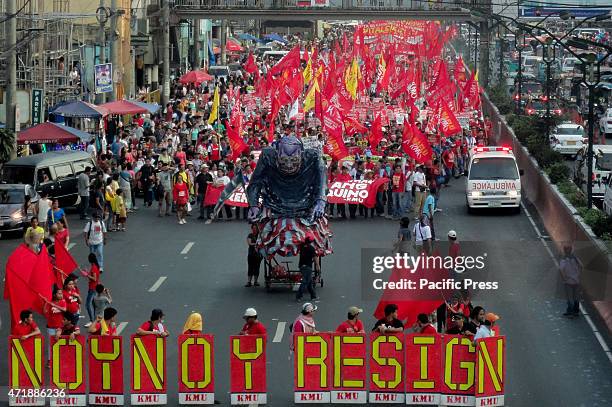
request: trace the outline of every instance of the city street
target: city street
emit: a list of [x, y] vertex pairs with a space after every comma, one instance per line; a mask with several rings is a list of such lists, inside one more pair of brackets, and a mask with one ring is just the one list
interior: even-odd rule
[[[215, 334], [215, 373], [216, 399], [224, 405], [229, 405], [229, 335], [237, 333], [243, 324], [241, 317], [245, 308], [254, 306], [268, 331], [268, 405], [281, 406], [292, 404], [293, 372], [289, 356], [289, 326], [300, 310], [291, 291], [280, 289], [268, 294], [264, 287], [243, 288], [246, 278], [246, 224], [242, 222], [216, 222], [207, 226], [191, 217], [186, 225], [178, 225], [175, 218], [157, 218], [156, 207], [143, 209], [139, 198], [140, 209], [128, 219], [128, 231], [111, 233], [105, 251], [105, 271], [101, 281], [111, 289], [124, 339], [135, 332], [138, 326], [147, 320], [152, 308], [162, 308], [166, 315], [165, 322], [171, 333], [168, 343], [168, 405], [177, 403], [177, 360], [176, 337], [190, 311], [200, 311], [204, 318], [204, 332]], [[557, 272], [554, 263], [534, 228], [538, 227], [523, 208], [519, 216], [499, 212], [468, 215], [465, 209], [464, 179], [451, 181], [451, 187], [443, 189], [439, 205], [444, 211], [437, 214], [436, 229], [442, 238], [450, 228], [456, 230], [460, 241], [486, 241], [490, 266], [489, 280], [500, 281], [500, 290], [478, 295], [473, 302], [501, 316], [500, 329], [507, 337], [506, 406], [608, 406], [612, 404], [612, 362], [602, 349], [585, 318], [567, 319], [561, 316], [565, 305], [557, 294]], [[357, 305], [365, 309], [361, 317], [368, 332], [375, 322], [372, 313], [377, 303], [361, 301], [360, 248], [389, 247], [397, 229], [397, 222], [378, 218], [365, 220], [332, 221], [334, 253], [323, 261], [324, 288], [319, 290], [319, 310], [315, 316], [318, 331], [334, 330], [345, 318], [347, 306]], [[72, 253], [81, 266], [85, 266], [87, 250], [79, 231], [84, 225], [76, 215], [70, 215]], [[0, 240], [0, 258], [5, 259], [20, 241], [16, 238]], [[9, 333], [7, 302], [1, 302], [0, 309], [3, 323], [0, 332], [5, 339]], [[124, 341], [125, 363], [125, 393], [129, 393], [129, 342]], [[6, 366], [7, 340], [0, 342], [1, 363]], [[7, 386], [7, 375], [1, 375], [1, 386]], [[36, 321], [43, 327], [44, 319], [36, 314]], [[81, 292], [86, 292], [85, 281], [80, 281]]]

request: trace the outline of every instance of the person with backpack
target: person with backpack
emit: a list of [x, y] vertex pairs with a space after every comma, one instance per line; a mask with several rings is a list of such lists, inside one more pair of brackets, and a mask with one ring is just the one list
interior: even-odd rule
[[153, 309], [151, 315], [150, 320], [142, 324], [137, 330], [136, 334], [140, 336], [150, 335], [154, 335], [158, 336], [165, 337], [169, 336], [169, 333], [163, 323], [164, 312], [160, 309]]
[[95, 212], [91, 220], [87, 222], [83, 230], [85, 240], [85, 244], [89, 247], [91, 253], [95, 254], [98, 262], [100, 272], [102, 273], [104, 269], [103, 256], [103, 248], [106, 242], [106, 228], [99, 212]]

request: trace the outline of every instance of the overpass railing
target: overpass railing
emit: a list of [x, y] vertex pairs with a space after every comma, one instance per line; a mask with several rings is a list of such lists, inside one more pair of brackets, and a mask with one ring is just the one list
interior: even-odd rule
[[469, 1], [461, 0], [452, 3], [448, 1], [440, 2], [424, 0], [305, 0], [174, 0], [174, 6], [176, 10], [193, 11], [200, 9], [237, 9], [235, 10], [246, 9], [250, 10], [257, 9], [267, 9], [271, 10], [288, 9], [316, 9], [335, 10], [349, 9], [378, 10], [382, 11], [393, 10], [403, 11], [414, 10], [457, 10], [470, 3]]

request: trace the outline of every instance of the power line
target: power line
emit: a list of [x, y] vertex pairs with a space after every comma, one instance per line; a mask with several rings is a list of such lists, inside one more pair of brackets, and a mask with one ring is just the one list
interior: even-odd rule
[[22, 7], [13, 14], [9, 15], [3, 20], [0, 21], [0, 24], [4, 23], [9, 20], [16, 17], [28, 6], [31, 1], [32, 0], [27, 0]]

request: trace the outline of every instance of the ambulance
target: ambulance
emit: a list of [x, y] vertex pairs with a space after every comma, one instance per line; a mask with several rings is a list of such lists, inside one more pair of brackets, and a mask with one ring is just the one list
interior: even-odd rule
[[473, 148], [467, 172], [466, 201], [468, 213], [473, 213], [475, 209], [494, 208], [512, 208], [515, 213], [520, 213], [521, 191], [521, 180], [522, 170], [519, 170], [516, 160], [511, 148], [502, 146], [494, 146], [482, 147], [478, 146]]

